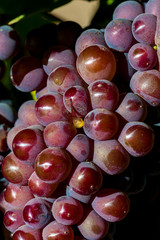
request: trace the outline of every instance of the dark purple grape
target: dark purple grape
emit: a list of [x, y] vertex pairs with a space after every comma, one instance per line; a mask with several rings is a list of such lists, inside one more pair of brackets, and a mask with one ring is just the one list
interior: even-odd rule
[[135, 43], [130, 49], [128, 53], [128, 59], [132, 67], [136, 70], [143, 71], [148, 70], [154, 68], [157, 62], [157, 56], [156, 52], [153, 47], [152, 48], [149, 44], [141, 43]]
[[25, 47], [31, 56], [38, 57], [42, 57], [46, 50], [53, 46], [56, 42], [55, 40], [56, 36], [56, 33], [57, 25], [53, 23], [48, 23], [50, 24], [45, 24], [38, 28], [35, 28], [29, 31], [26, 36], [25, 41]]
[[20, 49], [21, 46], [19, 34], [18, 35], [17, 31], [10, 26], [6, 25], [1, 25], [0, 28], [0, 60], [5, 60], [13, 57], [17, 54]]
[[144, 12], [144, 10], [142, 4], [138, 2], [134, 1], [124, 1], [122, 2], [114, 9], [113, 14], [113, 19], [121, 18], [125, 18], [130, 20], [133, 21], [135, 17], [139, 15]]
[[132, 32], [134, 37], [138, 42], [145, 43], [152, 45], [156, 44], [155, 43], [155, 35], [156, 31], [157, 19], [155, 15], [147, 13], [143, 13], [139, 15], [133, 20], [132, 27]]
[[133, 44], [134, 43], [134, 39], [132, 33], [132, 22], [128, 19], [122, 18], [118, 18], [120, 19], [116, 19], [109, 22], [105, 28], [104, 36], [106, 43], [110, 48], [120, 52], [128, 52], [130, 48]]
[[58, 45], [62, 45], [70, 48], [74, 50], [76, 41], [79, 36], [80, 35], [82, 31], [82, 27], [77, 22], [71, 21], [61, 21], [57, 26], [56, 37], [57, 43]]
[[22, 57], [19, 59], [12, 65], [10, 74], [13, 85], [19, 90], [23, 92], [29, 92], [34, 90], [38, 90], [42, 88], [46, 85], [47, 79], [47, 75], [44, 71], [43, 69], [41, 60], [37, 58], [29, 56], [24, 56], [26, 57]]

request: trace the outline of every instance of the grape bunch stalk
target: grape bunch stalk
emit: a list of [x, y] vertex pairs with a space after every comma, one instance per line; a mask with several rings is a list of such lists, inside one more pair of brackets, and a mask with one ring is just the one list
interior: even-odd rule
[[160, 73], [159, 69], [160, 25], [160, 0], [150, 0], [144, 4], [137, 1], [125, 1], [119, 4], [114, 10], [112, 19], [107, 25], [100, 29], [92, 28], [83, 29], [78, 23], [71, 21], [65, 21], [57, 24], [49, 23], [28, 32], [23, 45], [17, 31], [12, 26], [6, 25], [0, 26], [0, 62], [3, 72], [4, 62], [9, 59], [12, 63], [10, 70], [10, 80], [14, 88], [21, 93], [31, 93], [30, 98], [23, 102], [16, 111], [9, 102], [0, 102], [0, 141], [1, 161], [1, 173], [3, 181], [3, 187], [0, 194], [0, 209], [3, 215], [3, 224], [8, 234], [8, 238], [14, 240], [110, 240], [120, 239], [120, 227], [130, 222], [135, 213], [135, 208], [140, 209], [140, 197], [151, 204], [156, 202], [156, 196], [160, 196], [159, 185], [157, 184], [157, 192], [153, 193], [152, 199], [146, 197], [150, 182], [154, 182], [160, 175], [158, 138], [160, 115]]

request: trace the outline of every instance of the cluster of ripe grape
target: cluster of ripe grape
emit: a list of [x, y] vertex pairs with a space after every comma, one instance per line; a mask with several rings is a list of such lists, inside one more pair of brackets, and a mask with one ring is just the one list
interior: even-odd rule
[[30, 99], [24, 102], [18, 110], [16, 119], [14, 110], [6, 103], [0, 104], [1, 117], [5, 124], [2, 129], [3, 135], [0, 140], [1, 151], [7, 154], [1, 158], [1, 169], [5, 182], [5, 187], [0, 194], [0, 208], [3, 213], [3, 222], [5, 227], [10, 233], [12, 240], [26, 240], [30, 239], [39, 240], [83, 240], [114, 239], [112, 226], [118, 222], [129, 217], [131, 207], [130, 200], [133, 193], [141, 192], [144, 188], [145, 180], [134, 186], [138, 176], [134, 176], [136, 158], [142, 163], [146, 162], [146, 171], [155, 175], [159, 174], [159, 168], [151, 166], [147, 157], [157, 155], [155, 127], [152, 113], [158, 112], [160, 104], [160, 79], [159, 64], [155, 44], [157, 18], [155, 9], [156, 1], [150, 1], [144, 5], [134, 1], [126, 1], [118, 5], [113, 14], [113, 20], [103, 29], [90, 28], [82, 29], [80, 25], [70, 21], [61, 23], [57, 25], [51, 23], [31, 31], [27, 34], [24, 46], [21, 46], [18, 34], [11, 26], [0, 26], [0, 58], [2, 62], [9, 58], [15, 58], [9, 74], [15, 88], [23, 92], [32, 92], [34, 99]]

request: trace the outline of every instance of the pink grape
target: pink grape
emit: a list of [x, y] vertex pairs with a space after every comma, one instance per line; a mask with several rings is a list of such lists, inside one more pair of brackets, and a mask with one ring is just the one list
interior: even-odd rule
[[4, 213], [3, 220], [4, 225], [6, 228], [7, 229], [11, 232], [12, 232], [16, 231], [19, 227], [25, 224], [24, 221], [22, 211], [23, 213], [22, 209], [15, 208], [14, 210], [14, 208], [9, 210], [8, 210]]

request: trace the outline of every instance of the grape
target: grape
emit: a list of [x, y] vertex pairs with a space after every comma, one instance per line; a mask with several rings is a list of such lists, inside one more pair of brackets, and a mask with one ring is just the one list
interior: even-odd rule
[[88, 85], [96, 80], [103, 79], [110, 80], [108, 81], [112, 80], [115, 74], [116, 70], [116, 62], [115, 57], [111, 50], [109, 48], [99, 44], [95, 44], [88, 47], [83, 50], [77, 58], [76, 65], [78, 71], [81, 76]]
[[48, 75], [57, 67], [63, 65], [71, 65], [75, 66], [76, 60], [76, 55], [74, 51], [64, 46], [57, 45], [59, 46], [54, 46], [47, 50], [44, 55], [42, 59], [43, 66], [44, 70]]
[[111, 139], [113, 140], [99, 141], [94, 141], [94, 147], [93, 162], [99, 167], [106, 173], [112, 175], [118, 174], [124, 171], [128, 166], [130, 161], [130, 157], [128, 153], [123, 147], [116, 139]]
[[98, 192], [98, 193], [92, 202], [92, 204], [91, 204], [93, 208], [97, 213], [98, 214], [107, 221], [112, 222], [116, 222], [121, 220], [124, 218], [125, 218], [129, 211], [130, 207], [130, 201], [128, 197], [125, 193], [120, 191], [116, 189], [104, 189]]
[[56, 189], [58, 187], [59, 183], [49, 183], [42, 180], [38, 177], [35, 171], [30, 175], [30, 176], [28, 180], [28, 185], [32, 194], [37, 197], [47, 197], [51, 196]]
[[78, 135], [74, 136], [66, 148], [66, 149], [77, 161], [82, 162], [86, 160], [91, 158], [92, 152], [91, 146], [92, 146], [90, 139], [84, 134], [76, 134]]
[[69, 226], [59, 223], [55, 220], [51, 222], [43, 229], [42, 234], [43, 240], [74, 240], [74, 234], [73, 230], [71, 226]]
[[71, 116], [70, 114], [65, 107], [63, 103], [63, 97], [61, 94], [57, 93], [49, 93], [40, 97], [37, 101], [35, 105], [35, 110], [36, 116], [38, 120], [41, 124], [45, 126], [52, 122], [57, 121], [64, 121], [66, 120], [71, 121]]
[[58, 198], [54, 201], [54, 202], [52, 206], [52, 211], [51, 209], [54, 219], [58, 222], [65, 225], [73, 225], [78, 223], [82, 217], [83, 213], [83, 209], [82, 205], [79, 201], [75, 199], [70, 196], [62, 196]]
[[53, 70], [50, 74], [47, 81], [47, 87], [49, 92], [58, 92], [63, 95], [66, 90], [68, 88], [75, 85], [82, 85], [82, 80], [77, 71], [75, 67], [71, 65], [61, 65]]
[[93, 163], [89, 162], [83, 162], [79, 163], [72, 176], [69, 182], [69, 186], [76, 192], [83, 195], [91, 195], [98, 191], [102, 184], [102, 174], [98, 167]]
[[9, 59], [13, 57], [17, 54], [20, 49], [21, 44], [20, 43], [20, 39], [19, 35], [16, 30], [11, 27], [12, 26], [5, 25], [1, 25], [0, 28], [0, 60], [4, 60]]
[[18, 132], [27, 127], [21, 123], [17, 125], [17, 122], [16, 125], [13, 127], [9, 129], [7, 136], [7, 144], [8, 148], [12, 151], [12, 143], [15, 136]]
[[9, 127], [8, 129], [8, 126], [4, 124], [0, 124], [0, 152], [2, 153], [6, 153], [8, 149], [7, 140], [8, 133], [10, 129]]
[[62, 45], [72, 49], [74, 50], [75, 46], [75, 43], [77, 39], [81, 33], [82, 31], [82, 27], [77, 22], [71, 21], [61, 21], [57, 26], [56, 34], [56, 38], [58, 45]]
[[66, 195], [75, 198], [73, 199], [77, 199], [79, 202], [84, 203], [86, 204], [90, 202], [92, 198], [92, 195], [86, 195], [80, 194], [72, 189], [70, 186], [67, 186], [66, 189]]
[[69, 88], [65, 91], [65, 92], [63, 96], [63, 101], [66, 108], [72, 115], [74, 117], [83, 117], [91, 110], [90, 99], [88, 91], [84, 87], [80, 86], [73, 86]]
[[24, 125], [28, 126], [33, 125], [38, 125], [40, 124], [35, 114], [35, 107], [36, 101], [32, 100], [28, 100], [26, 101], [22, 104], [21, 105], [18, 111], [18, 117], [24, 124]]
[[147, 13], [152, 14], [158, 17], [159, 5], [159, 1], [155, 0], [150, 0], [146, 3], [145, 8], [145, 13]]
[[122, 94], [122, 99], [116, 111], [118, 118], [119, 116], [123, 118], [124, 119], [129, 122], [132, 121], [144, 121], [147, 115], [147, 108], [146, 103], [142, 98], [135, 94], [131, 92], [129, 92], [125, 94]]
[[18, 228], [23, 225], [25, 224], [23, 218], [22, 209], [12, 209], [8, 210], [4, 213], [3, 220], [4, 225], [6, 228], [7, 229], [11, 232], [13, 232], [17, 230], [17, 228]]
[[37, 125], [33, 125], [23, 129], [17, 133], [13, 140], [12, 145], [13, 152], [18, 159], [27, 163], [34, 163], [36, 157], [38, 153], [40, 153], [46, 146], [44, 142], [43, 135], [43, 130]]
[[82, 51], [86, 48], [90, 46], [95, 44], [99, 44], [105, 46], [106, 46], [106, 43], [105, 42], [103, 33], [99, 29], [91, 28], [92, 29], [87, 29], [83, 31], [77, 39], [75, 45], [75, 51], [78, 57]]
[[36, 95], [35, 93], [36, 99], [38, 99], [42, 96], [49, 93], [47, 85], [46, 86], [38, 91], [36, 91]]
[[41, 89], [42, 88], [46, 85], [47, 79], [47, 75], [44, 71], [43, 69], [41, 60], [37, 58], [29, 56], [24, 56], [19, 59], [12, 65], [10, 74], [11, 76], [12, 84], [19, 90], [23, 92], [29, 92], [35, 90]]
[[133, 20], [132, 27], [132, 32], [135, 39], [139, 42], [148, 44], [153, 45], [155, 44], [155, 39], [154, 39], [156, 31], [156, 28], [157, 20], [155, 15], [147, 13], [143, 13], [139, 15]]
[[67, 147], [67, 146], [75, 135], [76, 135], [77, 131], [77, 130], [74, 126], [74, 125], [66, 121], [56, 121], [47, 125], [44, 130], [44, 140], [48, 148], [49, 147], [59, 147], [63, 148]]
[[157, 62], [157, 57], [156, 52], [150, 45], [143, 43], [135, 43], [130, 49], [128, 53], [128, 59], [132, 67], [136, 70], [143, 71], [148, 70], [154, 68]]
[[113, 14], [113, 19], [121, 18], [125, 18], [130, 20], [133, 21], [136, 16], [140, 15], [144, 11], [143, 7], [139, 2], [133, 1], [124, 1], [122, 2], [114, 9]]
[[25, 224], [30, 227], [36, 229], [41, 229], [48, 224], [51, 219], [51, 216], [50, 205], [47, 201], [43, 200], [40, 198], [36, 197], [28, 201], [25, 205], [23, 209], [23, 216]]
[[13, 107], [9, 104], [4, 102], [0, 102], [0, 124], [5, 124], [9, 126], [10, 127], [12, 127], [15, 121], [16, 117], [15, 111]]
[[33, 166], [31, 165], [27, 165], [21, 161], [15, 156], [13, 152], [10, 152], [3, 160], [1, 168], [3, 176], [10, 182], [16, 184], [26, 185], [30, 176], [34, 170]]
[[21, 226], [13, 233], [12, 240], [42, 240], [42, 235], [41, 230], [37, 230], [26, 225], [23, 225]]
[[114, 109], [116, 108], [119, 98], [119, 91], [116, 85], [113, 83], [107, 80], [96, 80], [88, 86], [88, 88], [90, 95], [92, 107], [93, 109], [98, 108], [105, 108], [110, 111], [116, 110]]
[[154, 107], [155, 106], [159, 106], [160, 104], [160, 73], [158, 70], [154, 69], [146, 71], [137, 71], [132, 77], [130, 81], [130, 87], [134, 93], [139, 95], [141, 97], [150, 105]]
[[137, 157], [143, 156], [150, 152], [152, 150], [154, 143], [154, 133], [152, 128], [147, 124], [142, 122], [136, 121], [131, 121], [133, 122], [126, 123], [126, 124], [122, 130], [118, 139], [118, 140], [131, 155]]
[[38, 57], [42, 57], [46, 50], [56, 43], [55, 38], [55, 36], [57, 28], [56, 24], [52, 23], [48, 23], [50, 24], [45, 24], [38, 28], [35, 28], [29, 31], [26, 36], [25, 41], [25, 48], [29, 53], [31, 56]]
[[37, 175], [41, 180], [54, 183], [59, 182], [65, 180], [68, 176], [70, 172], [72, 165], [71, 159], [69, 155], [65, 150], [58, 147], [51, 147], [47, 148], [42, 151], [37, 155], [35, 163], [35, 171]]
[[128, 52], [128, 51], [133, 44], [134, 43], [134, 39], [132, 33], [132, 22], [128, 19], [123, 18], [119, 18], [109, 22], [105, 28], [104, 36], [106, 43], [110, 48], [120, 52]]
[[24, 206], [27, 202], [33, 198], [33, 196], [28, 186], [20, 186], [16, 184], [10, 183], [9, 183], [5, 189], [4, 193], [4, 197], [5, 201], [9, 204], [9, 208], [20, 208], [24, 207]]
[[96, 108], [88, 113], [85, 117], [84, 120], [84, 124], [83, 128], [86, 135], [90, 138], [94, 140], [105, 140], [110, 139], [114, 136], [118, 129], [118, 120], [115, 114], [112, 112], [106, 109], [102, 108]]
[[91, 208], [84, 208], [85, 210], [83, 217], [80, 222], [79, 222], [77, 226], [79, 230], [82, 235], [83, 236], [88, 239], [97, 240], [102, 239], [107, 235], [109, 228], [109, 223], [102, 218]]

